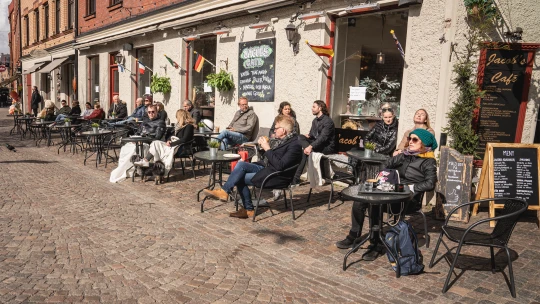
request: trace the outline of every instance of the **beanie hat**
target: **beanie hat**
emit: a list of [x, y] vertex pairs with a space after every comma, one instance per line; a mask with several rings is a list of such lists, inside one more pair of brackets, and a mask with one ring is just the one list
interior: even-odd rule
[[428, 131], [424, 129], [416, 129], [411, 132], [410, 132], [409, 136], [415, 134], [413, 135], [417, 135], [420, 140], [421, 140], [425, 147], [429, 147], [433, 150], [435, 150], [438, 146], [437, 142], [433, 134], [432, 134]]

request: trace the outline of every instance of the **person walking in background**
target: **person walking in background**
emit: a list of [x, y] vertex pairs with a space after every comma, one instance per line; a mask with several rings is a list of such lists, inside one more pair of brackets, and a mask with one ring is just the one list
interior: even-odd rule
[[40, 94], [39, 93], [37, 86], [34, 86], [31, 98], [31, 106], [34, 116], [36, 116], [37, 118], [38, 113], [38, 109], [41, 102], [42, 102], [42, 98]]

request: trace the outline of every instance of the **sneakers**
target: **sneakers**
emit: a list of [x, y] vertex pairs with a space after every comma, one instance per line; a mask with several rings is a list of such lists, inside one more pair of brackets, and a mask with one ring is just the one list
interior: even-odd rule
[[206, 196], [212, 197], [223, 201], [227, 202], [229, 197], [228, 193], [222, 189], [218, 189], [214, 190], [204, 189], [203, 192]]
[[335, 243], [336, 247], [340, 249], [348, 249], [352, 248], [355, 242], [355, 240], [348, 237], [347, 237], [343, 240], [339, 241]]
[[273, 191], [273, 197], [274, 201], [276, 201], [280, 199], [282, 194], [282, 190], [275, 189], [271, 191]]
[[230, 217], [240, 218], [245, 219], [253, 217], [254, 213], [254, 210], [252, 210], [240, 209], [240, 210], [233, 212], [229, 213]]
[[363, 260], [368, 261], [373, 261], [379, 257], [382, 253], [383, 250], [382, 245], [378, 244], [370, 244], [367, 249], [367, 250], [362, 256]]
[[145, 159], [142, 160], [137, 162], [134, 162], [134, 165], [144, 167], [149, 167], [149, 161], [148, 161]]

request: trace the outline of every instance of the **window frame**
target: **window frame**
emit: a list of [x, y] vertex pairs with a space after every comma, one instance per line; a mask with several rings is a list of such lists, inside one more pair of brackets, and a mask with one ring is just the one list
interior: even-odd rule
[[55, 3], [55, 34], [59, 34], [61, 31], [61, 2], [60, 0], [56, 0]]
[[40, 40], [40, 24], [39, 26], [40, 20], [40, 16], [39, 9], [38, 7], [35, 11], [34, 9], [34, 22], [36, 30], [36, 33], [35, 42], [39, 42]]
[[109, 0], [109, 6], [113, 6], [118, 4], [122, 4], [123, 2], [123, 0]]
[[29, 21], [29, 17], [27, 14], [25, 17], [24, 15], [25, 27], [26, 25], [25, 34], [25, 46], [28, 46], [30, 41], [29, 38], [30, 31], [29, 27], [30, 27]]
[[88, 96], [88, 100], [93, 106], [94, 104], [94, 99], [93, 97], [92, 99], [93, 93], [97, 93], [97, 96], [99, 102], [100, 100], [99, 95], [101, 90], [101, 86], [99, 86], [99, 92], [95, 92], [95, 87], [94, 78], [92, 77], [93, 67], [93, 59], [97, 60], [97, 69], [96, 74], [99, 84], [99, 56], [95, 55], [97, 56], [91, 56], [87, 57], [87, 67], [88, 65], [87, 72]]
[[68, 29], [70, 29], [70, 30], [74, 28], [75, 10], [74, 0], [68, 0]]
[[87, 16], [92, 15], [96, 13], [96, 0], [87, 0], [86, 7], [87, 12]]
[[44, 4], [44, 20], [45, 24], [44, 31], [44, 39], [46, 39], [49, 37], [50, 31], [49, 22], [50, 18], [49, 11], [49, 6], [48, 2]]
[[[135, 70], [135, 95], [141, 97], [143, 96], [147, 93], [140, 93], [139, 90], [139, 85], [140, 87], [139, 81], [141, 77], [139, 72], [138, 63], [139, 62], [135, 61], [134, 72]], [[151, 45], [139, 48], [135, 49], [136, 58], [140, 58], [140, 52], [144, 51], [142, 50], [152, 49], [152, 67], [143, 62], [143, 64], [153, 70], [154, 51], [155, 49], [154, 45]], [[154, 73], [148, 69], [146, 69], [146, 73], [150, 73], [150, 81], [151, 83], [151, 78]], [[149, 94], [153, 95], [152, 93]]]

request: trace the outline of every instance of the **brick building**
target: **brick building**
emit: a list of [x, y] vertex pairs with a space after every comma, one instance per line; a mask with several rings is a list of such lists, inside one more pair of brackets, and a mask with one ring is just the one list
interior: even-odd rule
[[7, 67], [7, 71], [10, 79], [4, 81], [3, 85], [11, 89], [17, 89], [20, 83], [21, 79], [17, 75], [18, 70], [17, 69], [21, 51], [20, 44], [21, 40], [20, 35], [20, 29], [19, 0], [13, 0], [8, 6], [8, 19], [10, 26], [8, 37], [9, 46], [10, 50], [10, 57], [9, 64]]
[[76, 98], [75, 65], [75, 51], [72, 46], [75, 36], [76, 14], [76, 0], [52, 0], [44, 1], [20, 0], [21, 11], [22, 51], [23, 95], [30, 100], [32, 86], [37, 86], [45, 100], [50, 99], [55, 101], [59, 104], [60, 100], [64, 99], [70, 102]]

